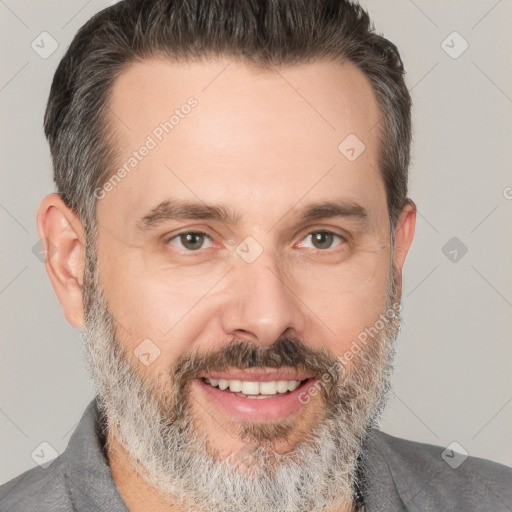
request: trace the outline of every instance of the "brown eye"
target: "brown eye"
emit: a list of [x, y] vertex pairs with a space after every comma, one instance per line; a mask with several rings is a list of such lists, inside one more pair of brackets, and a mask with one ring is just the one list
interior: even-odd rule
[[211, 238], [207, 234], [199, 232], [185, 232], [177, 235], [170, 239], [170, 243], [180, 248], [190, 251], [197, 251], [200, 249], [204, 248], [205, 242], [210, 241], [211, 243]]
[[318, 249], [329, 249], [333, 243], [334, 237], [332, 233], [326, 232], [318, 232], [312, 234], [312, 244]]
[[310, 233], [306, 236], [303, 243], [301, 243], [301, 246], [313, 249], [324, 250], [330, 249], [334, 246], [338, 245], [344, 240], [342, 236], [329, 231], [319, 231]]

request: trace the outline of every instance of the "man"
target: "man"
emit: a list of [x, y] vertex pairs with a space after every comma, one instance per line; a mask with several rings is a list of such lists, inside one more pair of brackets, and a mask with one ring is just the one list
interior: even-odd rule
[[397, 48], [372, 30], [366, 11], [346, 1], [215, 2], [126, 0], [98, 13], [79, 31], [56, 72], [44, 121], [52, 153], [58, 193], [43, 198], [38, 214], [38, 229], [47, 246], [46, 268], [68, 321], [83, 332], [86, 360], [97, 391], [64, 453], [47, 468], [32, 469], [0, 488], [0, 510], [89, 511], [281, 511], [512, 510], [512, 469], [471, 457], [455, 470], [442, 460], [442, 448], [396, 439], [376, 429], [386, 398], [399, 324], [402, 267], [414, 236], [415, 205], [406, 195], [411, 134], [410, 101]]

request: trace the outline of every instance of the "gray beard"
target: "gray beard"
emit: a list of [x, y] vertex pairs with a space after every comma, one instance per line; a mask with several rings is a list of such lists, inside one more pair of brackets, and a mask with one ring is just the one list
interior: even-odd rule
[[[245, 447], [226, 458], [220, 458], [213, 445], [194, 423], [189, 395], [190, 379], [209, 366], [222, 359], [217, 353], [213, 359], [193, 353], [183, 356], [170, 371], [165, 390], [145, 378], [139, 371], [116, 336], [115, 323], [99, 284], [95, 248], [87, 244], [83, 292], [86, 319], [82, 337], [86, 362], [94, 384], [107, 431], [112, 432], [127, 451], [138, 474], [169, 502], [191, 512], [304, 512], [352, 509], [357, 471], [357, 457], [362, 454], [363, 442], [370, 428], [377, 426], [389, 394], [391, 372], [400, 322], [399, 311], [355, 353], [350, 365], [343, 366], [331, 352], [313, 350], [296, 338], [288, 338], [266, 348], [235, 339], [229, 346], [230, 362], [239, 361], [238, 367], [247, 368], [247, 351], [265, 366], [287, 366], [284, 353], [291, 348], [300, 355], [302, 366], [319, 378], [337, 368], [335, 376], [319, 389], [326, 411], [310, 432], [302, 432], [293, 450], [284, 454], [275, 453], [267, 441], [284, 437], [294, 431], [292, 422], [243, 424], [240, 436]], [[396, 303], [397, 287], [391, 268], [386, 312]]]

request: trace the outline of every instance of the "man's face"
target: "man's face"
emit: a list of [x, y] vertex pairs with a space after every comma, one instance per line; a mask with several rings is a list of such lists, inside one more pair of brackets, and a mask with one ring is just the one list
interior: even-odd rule
[[[158, 406], [152, 411], [171, 425], [181, 419], [190, 436], [200, 435], [212, 460], [226, 460], [255, 442], [268, 457], [292, 454], [317, 431], [332, 437], [334, 426], [344, 422], [348, 456], [357, 456], [357, 440], [379, 404], [391, 352], [386, 352], [398, 328], [395, 320], [357, 352], [353, 346], [398, 297], [390, 275], [392, 261], [386, 193], [377, 158], [379, 112], [372, 88], [360, 71], [350, 64], [319, 62], [270, 72], [254, 71], [244, 65], [222, 60], [199, 63], [150, 60], [130, 65], [115, 81], [110, 106], [111, 128], [116, 136], [117, 166], [126, 168], [113, 185], [101, 192], [97, 206], [98, 232], [97, 244], [98, 278], [124, 359], [132, 363], [131, 379], [137, 374]], [[358, 377], [359, 351], [367, 356], [367, 370], [376, 367], [370, 379]], [[89, 339], [93, 339], [101, 311], [88, 315]], [[340, 380], [323, 378], [337, 360]], [[96, 359], [96, 373], [114, 371]], [[360, 415], [350, 409], [351, 399], [361, 408]], [[116, 375], [104, 379], [116, 388]], [[144, 399], [132, 402], [143, 408]]]

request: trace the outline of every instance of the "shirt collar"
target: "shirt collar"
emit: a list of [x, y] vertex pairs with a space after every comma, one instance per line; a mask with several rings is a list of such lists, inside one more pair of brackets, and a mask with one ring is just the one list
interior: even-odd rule
[[363, 512], [399, 512], [407, 510], [400, 496], [388, 461], [384, 454], [385, 454], [383, 434], [378, 430], [374, 429], [370, 429], [367, 433], [363, 442], [361, 456], [362, 463], [361, 476], [359, 484], [364, 500], [365, 507]]
[[66, 479], [71, 499], [75, 509], [80, 511], [107, 510], [111, 512], [129, 512], [114, 482], [104, 449], [105, 437], [105, 425], [101, 420], [96, 397], [87, 407], [77, 427], [71, 437], [66, 451], [67, 463]]

